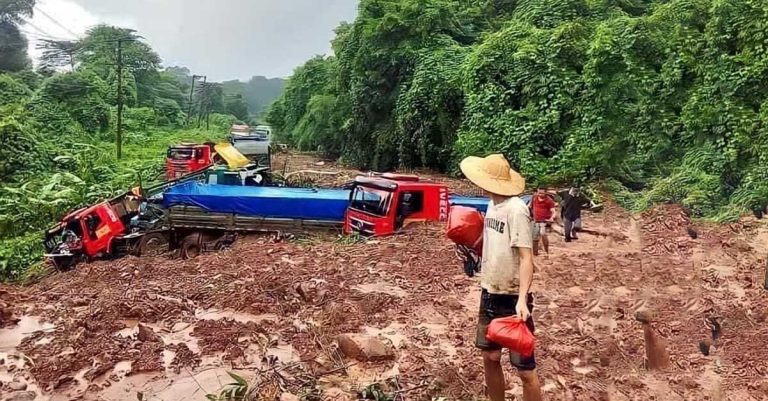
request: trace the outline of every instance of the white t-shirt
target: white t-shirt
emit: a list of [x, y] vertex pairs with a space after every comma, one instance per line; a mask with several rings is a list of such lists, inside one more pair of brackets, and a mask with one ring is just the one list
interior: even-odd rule
[[528, 207], [520, 197], [511, 197], [498, 204], [494, 204], [493, 199], [489, 204], [485, 217], [485, 223], [483, 235], [483, 244], [481, 286], [491, 294], [517, 294], [519, 290], [519, 280], [520, 260], [518, 248], [532, 248], [532, 221]]

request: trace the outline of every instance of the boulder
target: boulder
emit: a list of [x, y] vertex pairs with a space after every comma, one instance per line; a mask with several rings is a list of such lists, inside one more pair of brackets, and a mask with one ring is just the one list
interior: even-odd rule
[[345, 357], [362, 361], [379, 361], [394, 360], [396, 355], [392, 346], [383, 342], [379, 338], [361, 334], [355, 334], [349, 333], [347, 334], [342, 334], [337, 337], [337, 341], [340, 351]]
[[36, 393], [31, 391], [18, 391], [10, 394], [4, 401], [33, 401], [36, 397]]
[[162, 342], [160, 336], [155, 333], [152, 328], [149, 327], [142, 324], [138, 324], [138, 340], [144, 342]]
[[22, 391], [27, 389], [27, 383], [18, 381], [15, 381], [8, 383], [8, 388], [13, 391]]
[[307, 282], [303, 282], [295, 285], [294, 288], [300, 297], [304, 302], [312, 302], [315, 294], [315, 288], [311, 283]]

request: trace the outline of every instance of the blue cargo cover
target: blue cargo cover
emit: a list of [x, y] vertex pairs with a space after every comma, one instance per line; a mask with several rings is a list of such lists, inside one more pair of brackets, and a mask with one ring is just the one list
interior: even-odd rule
[[[490, 199], [486, 197], [466, 197], [462, 196], [452, 195], [449, 199], [451, 206], [455, 205], [469, 207], [474, 208], [478, 210], [482, 213], [486, 213], [487, 209]], [[528, 205], [531, 199], [531, 195], [520, 195], [520, 198]]]
[[166, 208], [178, 205], [196, 206], [210, 212], [225, 213], [234, 213], [247, 216], [274, 218], [287, 218], [309, 220], [334, 221], [343, 221], [350, 194], [350, 190], [336, 189], [313, 189], [214, 185], [190, 182], [172, 187], [163, 194], [163, 203]]
[[481, 213], [485, 213], [490, 200], [489, 198], [481, 197], [469, 197], [454, 195], [449, 196], [449, 203], [453, 206], [461, 206], [474, 208], [481, 212]]
[[[214, 185], [195, 182], [189, 182], [169, 188], [163, 195], [163, 204], [165, 208], [179, 205], [196, 206], [210, 212], [223, 213], [234, 213], [246, 216], [274, 218], [285, 218], [330, 221], [343, 221], [350, 195], [350, 190], [336, 189], [318, 189]], [[451, 195], [449, 199], [450, 204], [471, 207], [485, 213], [490, 199], [483, 197], [467, 197]]]

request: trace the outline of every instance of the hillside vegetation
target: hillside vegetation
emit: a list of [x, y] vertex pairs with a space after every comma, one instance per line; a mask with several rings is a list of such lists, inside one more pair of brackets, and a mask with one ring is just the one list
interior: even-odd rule
[[[82, 40], [74, 42], [46, 42], [41, 66], [34, 71], [26, 54], [26, 41], [18, 30], [19, 17], [31, 14], [34, 0], [12, 0], [0, 6], [0, 65], [0, 220], [0, 280], [21, 278], [29, 266], [41, 260], [43, 232], [68, 211], [124, 192], [140, 182], [146, 183], [162, 177], [164, 157], [168, 146], [183, 141], [201, 142], [223, 138], [229, 125], [237, 119], [229, 113], [219, 84], [198, 85], [192, 105], [188, 104], [191, 76], [186, 68], [161, 69], [159, 56], [134, 31], [108, 26], [93, 27]], [[116, 44], [118, 40], [123, 41], [123, 100], [125, 104], [123, 126], [123, 156], [117, 159], [115, 142], [117, 97]], [[187, 126], [187, 110], [193, 111]], [[24, 46], [9, 46], [24, 41]]]
[[639, 209], [656, 202], [680, 202], [694, 215], [728, 220], [747, 210], [764, 207], [768, 196], [768, 102], [768, 3], [758, 0], [413, 0], [361, 0], [357, 20], [337, 27], [332, 56], [313, 58], [295, 70], [282, 97], [272, 107], [267, 118], [287, 140], [303, 149], [319, 150], [359, 166], [380, 169], [423, 166], [455, 171], [456, 163], [465, 156], [502, 151], [532, 183], [554, 184], [603, 181], [625, 205]]

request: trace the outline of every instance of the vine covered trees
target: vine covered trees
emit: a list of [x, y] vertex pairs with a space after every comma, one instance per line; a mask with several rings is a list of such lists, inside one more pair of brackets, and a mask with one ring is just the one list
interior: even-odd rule
[[561, 184], [578, 181], [604, 180], [615, 190], [618, 198], [638, 208], [659, 201], [680, 202], [696, 215], [729, 218], [749, 208], [764, 207], [768, 199], [768, 125], [768, 3], [758, 0], [477, 0], [469, 1], [447, 0], [401, 1], [361, 0], [357, 20], [340, 25], [333, 43], [334, 57], [316, 57], [297, 69], [282, 97], [273, 106], [268, 119], [286, 139], [305, 149], [330, 149], [351, 164], [377, 169], [424, 166], [452, 170], [463, 156], [502, 151], [532, 182]]

